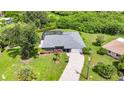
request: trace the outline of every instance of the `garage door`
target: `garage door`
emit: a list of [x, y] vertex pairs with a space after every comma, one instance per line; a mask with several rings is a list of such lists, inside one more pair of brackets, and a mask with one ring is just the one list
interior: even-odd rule
[[74, 53], [82, 53], [82, 49], [71, 49], [71, 52]]

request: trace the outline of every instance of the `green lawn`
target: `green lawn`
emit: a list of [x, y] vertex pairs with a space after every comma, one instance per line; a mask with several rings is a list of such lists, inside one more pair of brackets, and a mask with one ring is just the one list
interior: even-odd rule
[[[91, 43], [95, 42], [97, 35], [104, 35], [105, 39], [105, 40], [104, 44], [111, 41], [111, 40], [115, 39], [119, 37], [124, 37], [124, 36], [116, 36], [118, 35], [114, 36], [103, 34], [93, 34], [83, 33], [82, 31], [81, 36], [83, 39], [87, 47], [90, 47], [92, 50], [91, 66], [90, 71], [90, 80], [106, 80], [93, 71], [92, 70], [93, 66], [97, 64], [98, 62], [102, 62], [106, 64], [114, 64], [112, 63], [116, 61], [117, 60], [107, 55], [100, 55], [95, 52], [101, 47], [99, 47], [94, 45]], [[81, 74], [80, 80], [86, 80], [87, 68], [88, 57], [89, 56], [85, 55], [85, 60], [84, 67]], [[110, 80], [118, 80], [119, 77], [118, 77], [116, 73], [113, 78]]]
[[[113, 35], [101, 34], [93, 34], [81, 32], [81, 34], [80, 32], [81, 36], [85, 43], [88, 48], [89, 46], [92, 50], [91, 66], [90, 69], [90, 80], [99, 80], [97, 81], [103, 80], [107, 80], [103, 78], [96, 73], [92, 70], [93, 66], [97, 64], [98, 62], [102, 62], [106, 64], [112, 64], [112, 66], [114, 62], [117, 61], [117, 60], [107, 55], [101, 55], [97, 54], [97, 49], [98, 51], [100, 47], [98, 46], [93, 45], [92, 43], [96, 41], [96, 39], [97, 35], [104, 35], [104, 39], [105, 43], [104, 41], [103, 45], [111, 41], [112, 40], [113, 40], [120, 37], [124, 38], [124, 35]], [[80, 75], [80, 80], [86, 80], [87, 69], [88, 57], [89, 56], [85, 55], [85, 59], [84, 66], [82, 70], [81, 77]], [[117, 74], [115, 74], [114, 77], [111, 78], [111, 80], [118, 80], [118, 78], [119, 78]], [[68, 29], [64, 29], [64, 31], [76, 31], [74, 30]]]
[[[92, 43], [95, 42], [97, 35], [104, 35], [105, 41], [103, 44], [103, 45], [111, 41], [112, 40], [113, 40], [119, 37], [124, 37], [123, 35], [113, 35], [99, 34], [92, 34], [81, 32], [81, 36], [85, 43], [87, 47], [93, 48], [92, 49], [92, 57], [91, 61], [90, 76], [90, 80], [107, 80], [103, 78], [96, 73], [92, 70], [93, 66], [97, 64], [98, 62], [102, 62], [106, 64], [112, 64], [117, 60], [107, 55], [100, 55], [96, 53], [97, 51], [97, 49], [98, 51], [100, 47], [98, 46], [93, 45]], [[81, 75], [80, 80], [86, 80], [87, 68], [88, 57], [89, 56], [85, 55], [85, 61], [83, 69]], [[118, 78], [119, 78], [117, 74], [115, 74], [114, 77], [113, 76], [111, 80], [118, 80]], [[68, 29], [64, 29], [65, 32], [68, 31], [66, 32], [71, 31], [76, 31], [74, 30]], [[63, 30], [62, 28], [61, 30]]]
[[[1, 75], [4, 74], [6, 78], [5, 80], [17, 80], [16, 75], [17, 75], [17, 71], [23, 66], [28, 66], [32, 68], [36, 73], [38, 78], [37, 80], [58, 80], [62, 73], [67, 63], [66, 63], [64, 58], [65, 54], [61, 54], [60, 61], [61, 59], [61, 62], [57, 64], [52, 61], [53, 55], [45, 56], [40, 56], [36, 58], [31, 58], [29, 63], [27, 64], [22, 63], [22, 60], [21, 60], [19, 55], [16, 56], [16, 57], [13, 55], [11, 55], [17, 53], [17, 55], [19, 51], [17, 50], [16, 52], [11, 54], [12, 51], [6, 52], [8, 51], [4, 51], [4, 52], [1, 56], [0, 54], [0, 80], [2, 80], [2, 76]], [[102, 62], [106, 64], [113, 64], [114, 60], [115, 61], [117, 60], [107, 55], [104, 55], [102, 56], [96, 53], [96, 52], [100, 47], [94, 45], [91, 43], [95, 42], [96, 36], [101, 34], [92, 34], [86, 33], [81, 32], [81, 36], [83, 39], [87, 47], [93, 48], [92, 49], [92, 56], [91, 63], [90, 76], [90, 80], [106, 80], [93, 71], [92, 70], [93, 66], [97, 64], [98, 62]], [[85, 55], [85, 61], [83, 69], [81, 75], [80, 80], [86, 80], [87, 67], [88, 57], [89, 56]], [[124, 36], [119, 35], [110, 35], [102, 34], [105, 38], [105, 40], [104, 44], [111, 41], [111, 40], [115, 39], [119, 37], [124, 37]], [[118, 80], [119, 77], [118, 77], [116, 73], [113, 78], [110, 80]], [[63, 31], [74, 31], [76, 30], [72, 30], [66, 29]], [[37, 34], [39, 34], [39, 36], [41, 36], [42, 32], [41, 32]]]
[[5, 80], [9, 80], [9, 81], [13, 80], [17, 80], [17, 72], [22, 66], [26, 66], [27, 68], [27, 66], [33, 69], [33, 70], [37, 75], [37, 80], [58, 80], [60, 77], [67, 63], [66, 63], [64, 58], [65, 56], [64, 52], [63, 54], [60, 54], [60, 63], [54, 63], [52, 59], [53, 57], [52, 53], [51, 55], [44, 56], [40, 56], [36, 58], [31, 58], [29, 62], [30, 63], [25, 64], [21, 62], [23, 61], [21, 60], [19, 55], [18, 55], [15, 57], [10, 56], [10, 52], [5, 51], [4, 53], [0, 55], [0, 80], [2, 80], [2, 74], [4, 74], [6, 78]]

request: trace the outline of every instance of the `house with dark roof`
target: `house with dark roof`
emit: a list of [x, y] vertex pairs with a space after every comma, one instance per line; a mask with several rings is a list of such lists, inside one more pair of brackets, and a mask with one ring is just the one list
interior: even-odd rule
[[79, 32], [69, 32], [55, 31], [47, 31], [43, 33], [41, 42], [40, 43], [39, 48], [42, 48], [48, 50], [58, 49], [62, 49], [63, 51], [70, 52], [72, 49], [78, 51], [78, 52], [82, 52], [82, 48], [86, 47], [85, 44], [80, 36]]
[[107, 54], [113, 57], [114, 58], [118, 58], [116, 59], [120, 58], [121, 55], [124, 55], [124, 39], [123, 38], [119, 38], [115, 40], [113, 40], [110, 42], [102, 46], [104, 48], [107, 50]]

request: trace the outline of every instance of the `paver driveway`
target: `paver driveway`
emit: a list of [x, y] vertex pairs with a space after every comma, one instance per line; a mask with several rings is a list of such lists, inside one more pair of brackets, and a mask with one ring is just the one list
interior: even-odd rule
[[69, 56], [69, 61], [63, 73], [60, 78], [60, 81], [78, 81], [80, 77], [80, 74], [78, 73], [81, 73], [83, 67], [84, 61], [84, 55], [79, 53], [74, 53], [72, 52], [68, 54]]

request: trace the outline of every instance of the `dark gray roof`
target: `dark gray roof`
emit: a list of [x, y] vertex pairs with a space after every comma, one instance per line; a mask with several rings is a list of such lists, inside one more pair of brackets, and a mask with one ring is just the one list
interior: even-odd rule
[[64, 46], [65, 49], [69, 49], [67, 48], [71, 49], [69, 48], [74, 49], [80, 49], [84, 47], [85, 47], [85, 45], [81, 38], [79, 34], [79, 32], [63, 32], [63, 34], [61, 35], [46, 35], [43, 42], [42, 48], [54, 48], [58, 46]]

